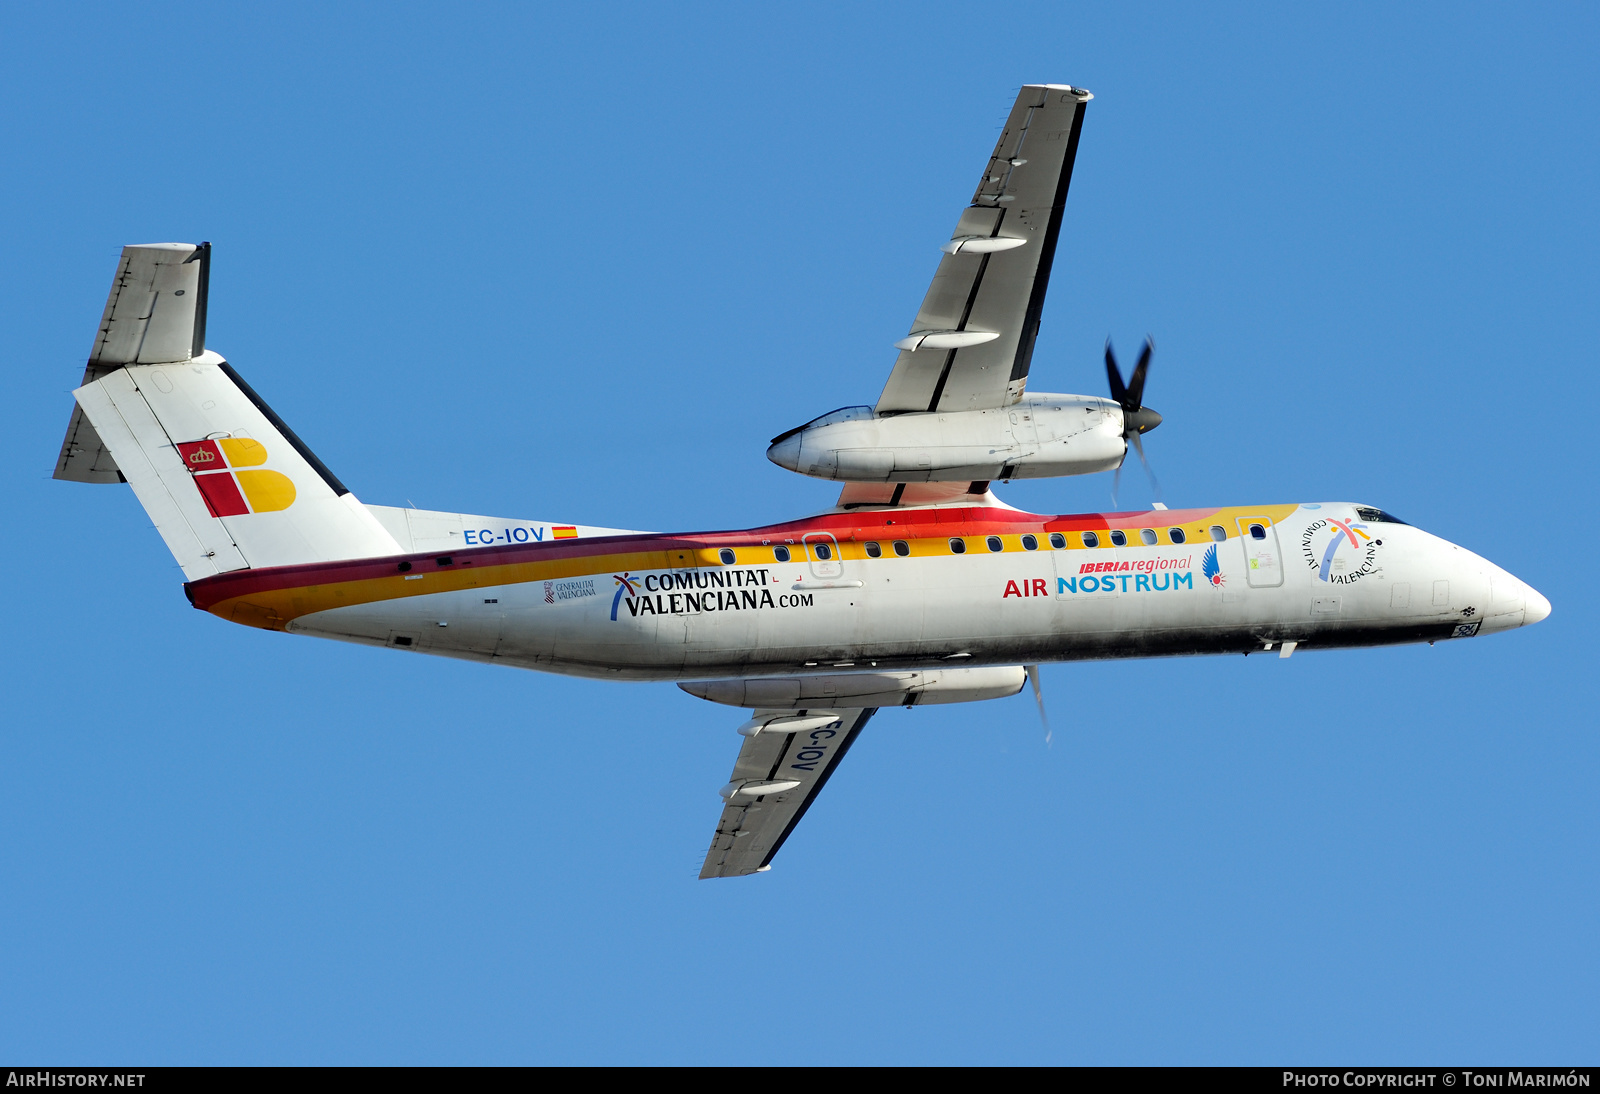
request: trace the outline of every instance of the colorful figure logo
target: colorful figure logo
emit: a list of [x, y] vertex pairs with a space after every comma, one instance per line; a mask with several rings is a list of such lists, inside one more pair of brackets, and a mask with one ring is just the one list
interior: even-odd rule
[[1219, 588], [1225, 586], [1225, 576], [1221, 573], [1217, 546], [1214, 542], [1202, 556], [1202, 573], [1204, 577], [1211, 586]]
[[230, 517], [288, 509], [297, 496], [294, 482], [280, 472], [262, 469], [240, 470], [244, 468], [259, 468], [268, 458], [267, 450], [260, 442], [247, 438], [227, 437], [178, 443], [176, 447], [213, 517]]
[[[1350, 584], [1378, 570], [1377, 548], [1382, 544], [1365, 531], [1368, 525], [1350, 520], [1323, 518], [1314, 521], [1306, 527], [1301, 539], [1301, 550], [1307, 566], [1316, 570], [1320, 581], [1332, 584]], [[1340, 552], [1345, 544], [1354, 550]], [[1325, 535], [1329, 538], [1325, 540], [1318, 538]]]
[[1330, 541], [1323, 557], [1319, 571], [1319, 577], [1322, 581], [1327, 582], [1334, 556], [1339, 546], [1348, 539], [1350, 545], [1359, 549], [1373, 538], [1364, 531], [1364, 524], [1332, 519], [1329, 524], [1338, 529]]
[[623, 575], [613, 575], [618, 587], [613, 600], [610, 615], [611, 621], [616, 621], [619, 605], [624, 594], [635, 597], [638, 593], [638, 579], [635, 579], [626, 571]]

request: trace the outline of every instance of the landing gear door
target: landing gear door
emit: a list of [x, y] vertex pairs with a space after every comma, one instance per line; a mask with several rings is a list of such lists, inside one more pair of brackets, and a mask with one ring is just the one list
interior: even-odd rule
[[1251, 588], [1269, 588], [1282, 586], [1284, 578], [1283, 560], [1274, 523], [1266, 516], [1247, 516], [1238, 518], [1237, 524], [1245, 555], [1247, 582]]
[[838, 545], [833, 536], [825, 534], [812, 534], [804, 536], [804, 541], [811, 575], [816, 579], [833, 580], [842, 576], [842, 566], [840, 560]]

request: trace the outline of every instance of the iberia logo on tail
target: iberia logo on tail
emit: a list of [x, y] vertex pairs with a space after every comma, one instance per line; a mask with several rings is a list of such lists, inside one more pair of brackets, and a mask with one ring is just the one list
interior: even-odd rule
[[295, 501], [296, 489], [291, 479], [279, 472], [259, 468], [268, 458], [266, 447], [254, 439], [228, 437], [177, 443], [177, 449], [213, 517], [229, 517], [287, 509]]

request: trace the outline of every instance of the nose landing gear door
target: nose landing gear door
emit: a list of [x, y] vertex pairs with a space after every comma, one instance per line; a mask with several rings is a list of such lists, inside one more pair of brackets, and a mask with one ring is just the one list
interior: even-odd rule
[[1264, 516], [1239, 517], [1237, 522], [1245, 557], [1248, 586], [1256, 588], [1269, 588], [1282, 586], [1284, 578], [1283, 562], [1275, 526], [1271, 519]]
[[804, 537], [810, 573], [812, 577], [824, 580], [835, 580], [842, 576], [842, 567], [837, 543], [832, 535], [825, 534], [811, 534]]

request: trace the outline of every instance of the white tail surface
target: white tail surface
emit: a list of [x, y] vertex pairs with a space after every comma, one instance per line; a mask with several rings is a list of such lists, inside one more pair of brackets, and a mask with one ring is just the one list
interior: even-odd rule
[[158, 244], [125, 247], [97, 334], [54, 477], [85, 482], [128, 482], [190, 581], [226, 571], [402, 553], [398, 543], [217, 353], [204, 350], [210, 244]]
[[186, 363], [122, 367], [73, 393], [190, 581], [230, 570], [396, 554], [402, 549], [383, 527], [252, 393], [217, 354], [208, 351]]

